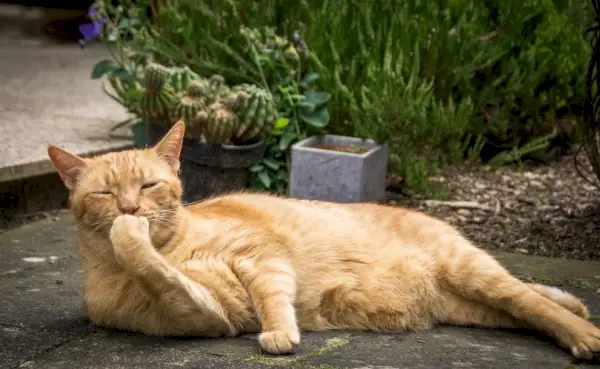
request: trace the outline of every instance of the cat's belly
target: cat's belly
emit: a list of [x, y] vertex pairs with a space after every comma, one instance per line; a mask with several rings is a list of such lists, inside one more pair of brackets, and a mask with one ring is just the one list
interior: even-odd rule
[[373, 264], [364, 264], [355, 261], [351, 267], [346, 259], [345, 265], [330, 264], [330, 269], [309, 269], [299, 275], [299, 287], [297, 304], [299, 323], [303, 329], [318, 330], [337, 328], [347, 328], [402, 331], [408, 329], [429, 328], [434, 321], [435, 307], [439, 299], [439, 286], [436, 280], [435, 264], [429, 256], [417, 247], [400, 248], [394, 253], [388, 253], [385, 259]]

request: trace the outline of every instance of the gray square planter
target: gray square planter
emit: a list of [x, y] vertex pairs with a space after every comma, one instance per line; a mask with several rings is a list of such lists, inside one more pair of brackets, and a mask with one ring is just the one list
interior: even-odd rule
[[[309, 137], [293, 145], [291, 151], [291, 174], [289, 192], [289, 196], [293, 198], [318, 200], [342, 203], [378, 202], [385, 198], [386, 179], [388, 160], [388, 144], [381, 145], [372, 140], [363, 140], [359, 138], [333, 135]], [[317, 147], [325, 145], [349, 145], [366, 149], [364, 153], [355, 153], [331, 150]]]

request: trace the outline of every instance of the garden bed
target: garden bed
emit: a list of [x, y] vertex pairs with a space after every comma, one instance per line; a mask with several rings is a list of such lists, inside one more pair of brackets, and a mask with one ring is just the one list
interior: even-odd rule
[[[507, 166], [493, 171], [485, 168], [454, 167], [433, 178], [435, 182], [445, 184], [449, 198], [442, 201], [409, 198], [392, 194], [392, 203], [418, 209], [454, 224], [478, 245], [484, 248], [547, 256], [594, 260], [600, 260], [600, 198], [598, 188], [578, 175], [574, 165], [574, 155], [563, 157], [552, 163], [540, 165]], [[597, 183], [583, 151], [578, 157], [581, 169], [589, 180]]]

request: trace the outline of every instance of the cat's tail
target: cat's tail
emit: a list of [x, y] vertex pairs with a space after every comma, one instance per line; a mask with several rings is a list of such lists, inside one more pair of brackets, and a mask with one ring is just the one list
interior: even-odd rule
[[588, 309], [580, 299], [569, 293], [556, 287], [548, 286], [540, 284], [528, 283], [528, 286], [541, 295], [551, 300], [577, 315], [587, 320], [590, 316]]

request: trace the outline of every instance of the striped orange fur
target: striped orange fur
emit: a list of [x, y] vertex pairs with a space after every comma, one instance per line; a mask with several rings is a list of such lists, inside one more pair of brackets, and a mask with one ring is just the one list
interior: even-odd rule
[[263, 194], [238, 193], [221, 196], [188, 206], [181, 205], [181, 185], [177, 175], [184, 125], [179, 121], [158, 145], [152, 148], [111, 153], [94, 158], [82, 159], [54, 146], [48, 148], [49, 156], [70, 192], [71, 208], [75, 218], [79, 252], [85, 271], [85, 312], [95, 324], [146, 333], [151, 335], [232, 336], [257, 331], [262, 350], [275, 354], [290, 353], [300, 342], [300, 332], [347, 328], [380, 331], [402, 331], [427, 328], [437, 324], [469, 325], [488, 327], [527, 327], [547, 333], [577, 357], [590, 359], [600, 351], [600, 330], [590, 323], [587, 309], [579, 299], [563, 291], [547, 286], [523, 283], [509, 273], [489, 254], [474, 246], [449, 225], [421, 213], [401, 208], [372, 204], [338, 204], [290, 199]]

